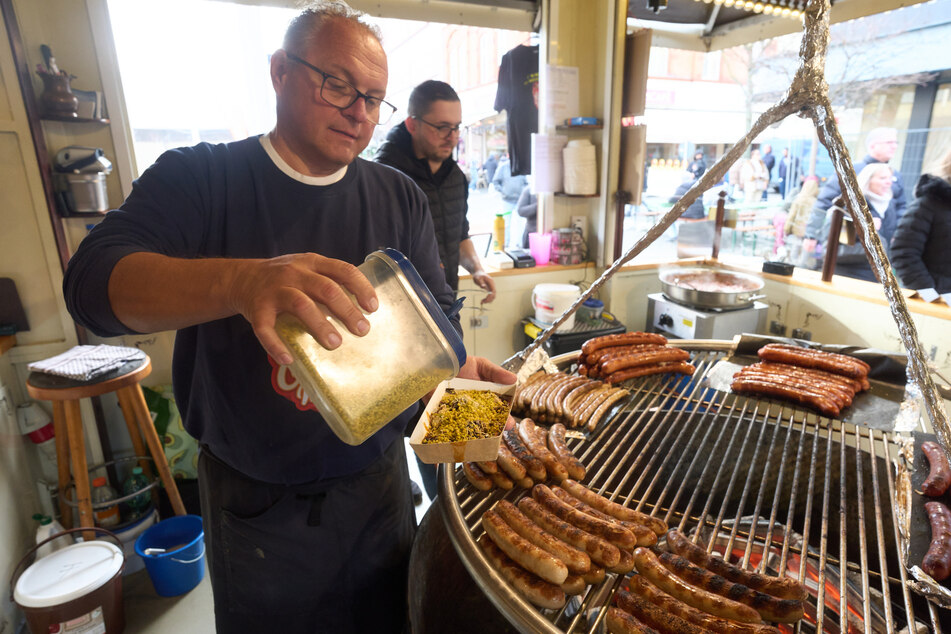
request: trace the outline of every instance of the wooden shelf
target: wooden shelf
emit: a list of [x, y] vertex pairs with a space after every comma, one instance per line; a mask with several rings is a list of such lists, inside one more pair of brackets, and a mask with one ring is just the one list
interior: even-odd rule
[[75, 116], [45, 114], [41, 116], [41, 119], [47, 121], [52, 121], [74, 123], [85, 123], [108, 124], [110, 123], [110, 119], [106, 118], [86, 118]]
[[0, 354], [2, 354], [11, 348], [16, 344], [16, 339], [15, 335], [0, 335]]
[[603, 129], [603, 124], [585, 124], [583, 125], [557, 125], [555, 130], [598, 130]]
[[600, 197], [600, 194], [582, 195], [574, 194], [570, 194], [563, 192], [555, 192], [554, 196], [562, 197], [585, 198], [595, 198]]

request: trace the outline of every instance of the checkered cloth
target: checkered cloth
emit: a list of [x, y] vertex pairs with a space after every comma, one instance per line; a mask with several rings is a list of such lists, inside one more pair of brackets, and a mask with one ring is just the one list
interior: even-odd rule
[[127, 362], [146, 358], [146, 353], [136, 348], [114, 346], [108, 345], [80, 345], [56, 356], [44, 360], [29, 364], [28, 369], [32, 371], [55, 375], [82, 381], [87, 381], [121, 366]]

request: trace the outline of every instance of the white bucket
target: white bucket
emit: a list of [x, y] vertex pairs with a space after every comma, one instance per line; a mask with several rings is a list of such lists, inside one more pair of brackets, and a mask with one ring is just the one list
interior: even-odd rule
[[[532, 294], [532, 304], [535, 310], [535, 320], [545, 326], [549, 326], [565, 312], [580, 295], [580, 289], [577, 285], [565, 284], [553, 284], [539, 284], [534, 287]], [[556, 332], [563, 332], [574, 328], [575, 315], [571, 314]]]
[[158, 510], [151, 505], [146, 514], [134, 521], [114, 530], [115, 535], [120, 539], [126, 564], [122, 575], [129, 575], [145, 568], [144, 560], [135, 552], [134, 543], [142, 533], [158, 521]]

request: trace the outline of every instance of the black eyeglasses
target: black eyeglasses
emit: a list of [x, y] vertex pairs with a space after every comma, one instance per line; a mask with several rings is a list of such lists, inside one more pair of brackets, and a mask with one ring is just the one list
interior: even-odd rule
[[364, 100], [368, 119], [376, 125], [381, 125], [386, 123], [396, 111], [396, 107], [381, 98], [371, 96], [361, 92], [349, 83], [335, 76], [325, 72], [297, 56], [288, 52], [286, 57], [321, 75], [322, 79], [319, 90], [320, 97], [329, 104], [341, 110], [348, 108], [361, 98]]
[[420, 117], [412, 117], [415, 119], [427, 125], [436, 130], [439, 136], [443, 138], [449, 138], [454, 133], [458, 134], [461, 133], [461, 124], [456, 124], [455, 126], [443, 125], [436, 125], [425, 120]]

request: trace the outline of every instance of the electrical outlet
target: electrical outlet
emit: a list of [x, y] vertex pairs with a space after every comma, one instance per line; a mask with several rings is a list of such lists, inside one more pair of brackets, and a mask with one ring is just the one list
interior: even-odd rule
[[585, 216], [571, 216], [571, 225], [578, 230], [584, 233], [585, 222], [586, 220]]
[[473, 329], [488, 328], [488, 315], [478, 315], [470, 317], [470, 327]]
[[811, 332], [805, 330], [801, 328], [796, 328], [792, 330], [792, 337], [798, 339], [807, 340], [811, 340]]
[[769, 331], [770, 334], [778, 336], [785, 336], [786, 332], [786, 328], [785, 324], [775, 320], [770, 322]]

